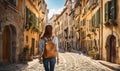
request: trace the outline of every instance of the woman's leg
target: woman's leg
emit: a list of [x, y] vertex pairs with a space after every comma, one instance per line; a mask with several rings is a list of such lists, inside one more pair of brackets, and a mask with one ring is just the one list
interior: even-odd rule
[[50, 71], [54, 71], [56, 60], [56, 58], [51, 58], [50, 61]]
[[45, 70], [46, 71], [50, 71], [49, 66], [49, 59], [43, 58], [43, 63]]

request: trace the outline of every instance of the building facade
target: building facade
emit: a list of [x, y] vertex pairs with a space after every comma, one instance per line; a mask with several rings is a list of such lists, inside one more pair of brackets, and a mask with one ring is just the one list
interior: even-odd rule
[[66, 2], [64, 6], [65, 6], [63, 10], [60, 14], [55, 20], [56, 26], [57, 26], [55, 31], [59, 39], [59, 47], [65, 49], [63, 50], [67, 50], [68, 45], [70, 47], [71, 46], [70, 42], [72, 42], [68, 39], [70, 39], [69, 35], [70, 37], [70, 27], [72, 26], [68, 25], [71, 23], [71, 19], [70, 21], [71, 17], [70, 18], [69, 14], [72, 8], [72, 1], [70, 0], [66, 0]]
[[24, 17], [25, 13], [24, 12], [25, 3], [24, 0], [0, 0], [0, 11], [1, 9], [0, 14], [0, 64], [5, 64], [14, 63], [18, 61], [18, 56], [21, 51], [21, 47], [23, 47], [24, 35], [23, 36], [24, 28], [24, 22], [25, 24]]
[[115, 63], [119, 63], [120, 64], [120, 41], [119, 42], [120, 38], [120, 34], [119, 29], [120, 31], [119, 27], [120, 27], [119, 23], [120, 23], [119, 19], [120, 19], [118, 15], [119, 15], [120, 10], [119, 9], [119, 5], [120, 1], [118, 0], [102, 0], [102, 4], [101, 5], [103, 9], [101, 12], [102, 12], [102, 22], [101, 31], [101, 35], [104, 35], [100, 38], [102, 39], [101, 42], [102, 43], [101, 50], [102, 59], [107, 61]]
[[24, 47], [22, 48], [28, 47], [29, 49], [29, 54], [32, 55], [37, 55], [38, 54], [39, 44], [40, 36], [42, 33], [47, 22], [47, 7], [46, 9], [47, 6], [44, 0], [26, 0], [25, 4], [26, 6], [26, 21], [24, 35]]
[[[63, 10], [56, 20], [56, 23], [59, 23], [55, 25], [59, 26], [58, 27], [55, 29], [61, 28], [58, 30], [55, 30], [59, 33], [60, 33], [58, 36], [60, 40], [59, 41], [62, 45], [61, 47], [67, 48], [68, 46], [67, 42], [68, 43], [69, 42], [73, 49], [80, 50], [84, 53], [85, 53], [91, 57], [95, 59], [100, 59], [111, 62], [120, 64], [120, 37], [119, 20], [120, 19], [118, 15], [119, 15], [119, 5], [120, 1], [118, 0], [76, 0], [73, 2], [70, 1], [72, 0], [66, 0], [65, 7], [66, 9]], [[72, 2], [72, 9], [70, 6]], [[61, 37], [60, 35], [61, 33], [62, 35]], [[62, 18], [62, 19], [60, 18], [61, 16]], [[67, 38], [66, 36], [67, 34]]]
[[[93, 58], [98, 59], [100, 59], [115, 63], [120, 63], [120, 55], [119, 34], [119, 15], [119, 1], [117, 0], [75, 0], [78, 2], [75, 4], [74, 13], [74, 22], [73, 27], [77, 30], [79, 30], [75, 32], [77, 33], [78, 31], [80, 41], [77, 41], [81, 43], [78, 43], [82, 49], [82, 51], [86, 53], [90, 56], [93, 56]], [[78, 10], [79, 12], [76, 11]]]

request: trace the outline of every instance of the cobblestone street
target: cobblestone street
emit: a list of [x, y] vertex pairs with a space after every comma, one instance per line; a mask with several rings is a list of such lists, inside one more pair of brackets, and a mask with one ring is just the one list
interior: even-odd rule
[[[114, 71], [112, 70], [111, 70], [108, 68], [102, 65], [98, 62], [94, 60], [90, 59], [92, 58], [87, 57], [82, 54], [75, 53], [69, 52], [65, 52], [67, 53], [60, 53], [60, 63], [57, 65], [56, 63], [55, 71]], [[34, 59], [33, 61], [29, 62], [28, 61], [28, 65], [23, 65], [19, 64], [15, 66], [11, 66], [0, 70], [1, 71], [44, 71], [43, 65], [41, 64], [39, 64], [38, 59]]]

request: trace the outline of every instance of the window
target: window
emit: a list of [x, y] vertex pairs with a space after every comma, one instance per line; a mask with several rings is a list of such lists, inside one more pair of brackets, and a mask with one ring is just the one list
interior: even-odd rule
[[116, 0], [112, 0], [111, 9], [110, 8], [111, 14], [113, 19], [116, 19], [117, 14], [116, 11], [117, 10], [116, 7], [117, 3], [116, 5]]
[[[31, 27], [34, 22], [35, 27], [38, 27], [38, 19], [34, 13], [32, 12], [26, 7], [26, 24], [28, 24], [30, 29], [30, 27]], [[31, 24], [31, 22], [32, 22], [32, 23]]]
[[99, 28], [100, 24], [100, 9], [96, 12], [95, 16], [94, 20], [95, 18], [95, 27], [98, 28]]
[[83, 26], [85, 26], [86, 20], [87, 19], [83, 19]]
[[92, 27], [94, 27], [95, 19], [95, 14], [92, 18]]
[[97, 13], [98, 17], [98, 24], [100, 24], [100, 8]]
[[108, 21], [109, 20], [111, 16], [110, 15], [110, 11], [111, 5], [111, 1], [110, 1], [106, 3], [105, 6], [105, 21]]
[[9, 2], [15, 6], [16, 6], [16, 0], [8, 0], [8, 2]]
[[28, 43], [28, 36], [26, 36], [26, 43]]

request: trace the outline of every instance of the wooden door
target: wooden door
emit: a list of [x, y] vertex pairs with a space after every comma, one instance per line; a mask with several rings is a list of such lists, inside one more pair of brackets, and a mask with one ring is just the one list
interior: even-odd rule
[[7, 64], [11, 62], [10, 61], [11, 51], [10, 53], [11, 49], [10, 50], [11, 46], [11, 40], [10, 31], [9, 27], [5, 27], [5, 29], [3, 31], [3, 36], [2, 34], [3, 39], [2, 37], [3, 44], [2, 51], [2, 60], [3, 64]]

